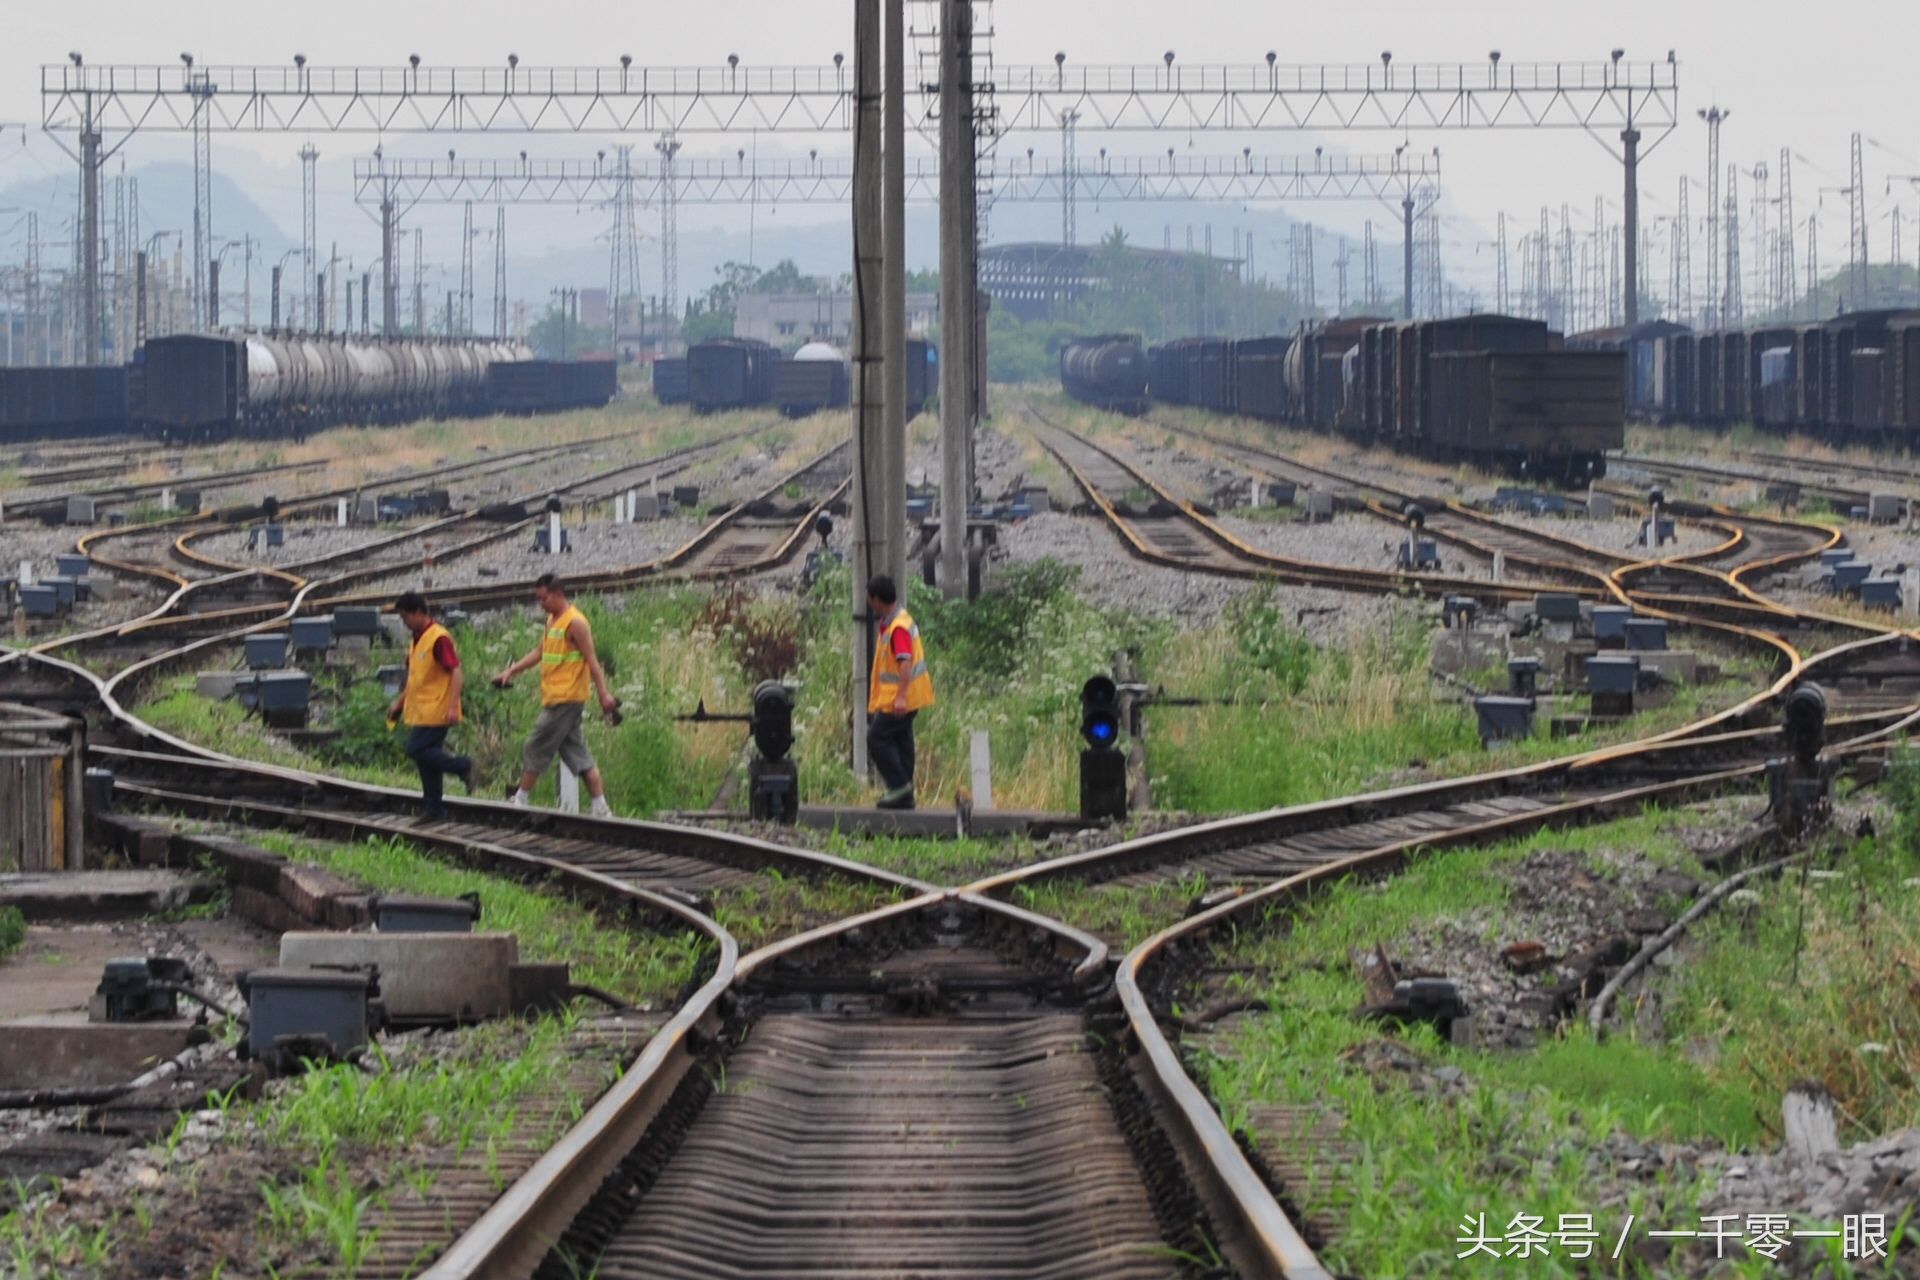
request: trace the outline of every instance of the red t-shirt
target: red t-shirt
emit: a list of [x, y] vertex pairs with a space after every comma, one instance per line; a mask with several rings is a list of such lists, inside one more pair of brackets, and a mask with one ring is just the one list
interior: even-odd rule
[[896, 627], [891, 634], [891, 647], [894, 658], [898, 661], [910, 659], [913, 654], [913, 642], [909, 629], [905, 627]]
[[446, 670], [450, 672], [458, 668], [460, 664], [455, 647], [450, 637], [442, 636], [436, 640], [433, 652], [435, 660]]

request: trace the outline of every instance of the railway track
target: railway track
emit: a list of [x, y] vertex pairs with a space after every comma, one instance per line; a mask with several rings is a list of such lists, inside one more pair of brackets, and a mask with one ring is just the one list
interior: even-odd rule
[[[1727, 714], [1646, 743], [1525, 769], [1233, 819], [1033, 866], [956, 891], [744, 837], [652, 824], [574, 817], [450, 797], [448, 822], [412, 817], [412, 794], [253, 765], [155, 733], [119, 704], [127, 672], [106, 681], [40, 655], [4, 655], [0, 668], [88, 683], [136, 745], [100, 749], [127, 803], [344, 837], [397, 836], [512, 874], [544, 877], [710, 941], [713, 969], [588, 1114], [495, 1198], [470, 1190], [454, 1217], [396, 1228], [388, 1267], [360, 1274], [404, 1274], [466, 1226], [426, 1275], [694, 1276], [819, 1273], [1073, 1276], [1207, 1274], [1180, 1261], [1216, 1247], [1238, 1274], [1313, 1278], [1327, 1275], [1185, 1070], [1164, 1028], [1167, 955], [1260, 901], [1282, 901], [1336, 875], [1384, 872], [1416, 852], [1753, 783], [1779, 735], [1751, 725], [1787, 681]], [[830, 453], [716, 518], [695, 540], [655, 565], [583, 583], [604, 588], [671, 574], [705, 580], [761, 571], [784, 560], [844, 490], [846, 458]], [[1064, 879], [1135, 881], [1198, 873], [1229, 891], [1279, 878], [1273, 887], [1240, 894], [1134, 950], [1110, 983], [1105, 943], [996, 899], [1020, 887]], [[764, 873], [858, 878], [902, 900], [742, 956], [705, 908], [712, 897]], [[1920, 666], [1906, 637], [1877, 636], [1794, 665], [1787, 678], [1818, 678], [1836, 691], [1836, 725], [1864, 746], [1909, 723], [1920, 698]], [[1162, 562], [1201, 570], [1223, 546], [1200, 517], [1113, 455], [1082, 452], [1081, 486], [1123, 519]], [[1330, 570], [1351, 590], [1353, 569], [1232, 561], [1238, 577]], [[1441, 576], [1383, 574], [1374, 590], [1446, 590]], [[1126, 514], [1141, 483], [1178, 513]], [[328, 581], [294, 576], [300, 585], [281, 611], [317, 602]], [[181, 565], [186, 584], [219, 579], [219, 566]], [[1721, 573], [1766, 559], [1752, 545]], [[471, 602], [489, 593], [453, 590], [446, 597]], [[181, 548], [147, 547], [156, 562]], [[1503, 584], [1518, 597], [1539, 585]]]
[[[1722, 540], [1701, 550], [1664, 556], [1612, 551], [1513, 523], [1451, 499], [1424, 496], [1210, 433], [1156, 422], [1157, 426], [1206, 444], [1243, 465], [1274, 478], [1331, 487], [1384, 520], [1400, 521], [1409, 502], [1421, 507], [1427, 533], [1491, 563], [1495, 553], [1542, 579], [1597, 600], [1632, 605], [1647, 615], [1716, 630], [1740, 648], [1756, 648], [1789, 662], [1801, 655], [1885, 631], [1850, 619], [1782, 605], [1765, 597], [1754, 584], [1812, 558], [1840, 542], [1840, 533], [1827, 527], [1692, 503], [1670, 502], [1661, 510], [1716, 532]], [[1460, 588], [1464, 595], [1486, 591], [1484, 582]]]
[[7, 520], [58, 519], [65, 516], [69, 496], [89, 498], [102, 505], [113, 505], [144, 497], [156, 497], [168, 490], [191, 488], [206, 491], [255, 481], [264, 476], [296, 474], [325, 466], [325, 461], [315, 460], [196, 473], [185, 473], [160, 480], [118, 485], [76, 494], [63, 493], [47, 496], [29, 494], [23, 497], [9, 497], [4, 506]]
[[1029, 408], [1039, 440], [1059, 460], [1091, 503], [1138, 558], [1172, 568], [1242, 578], [1262, 578], [1340, 590], [1439, 596], [1470, 592], [1498, 599], [1525, 600], [1542, 591], [1561, 590], [1560, 584], [1550, 581], [1493, 582], [1418, 570], [1384, 570], [1303, 560], [1267, 553], [1238, 538], [1120, 455], [1064, 428]]

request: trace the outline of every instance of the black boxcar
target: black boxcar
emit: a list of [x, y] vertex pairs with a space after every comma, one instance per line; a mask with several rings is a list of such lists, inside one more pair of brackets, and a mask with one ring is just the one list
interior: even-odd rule
[[655, 398], [662, 405], [684, 404], [688, 398], [688, 360], [684, 357], [660, 357], [652, 363], [652, 384]]
[[617, 365], [611, 359], [590, 359], [577, 361], [533, 360], [488, 363], [485, 375], [485, 400], [495, 412], [513, 415], [527, 415], [578, 408], [603, 407], [611, 401], [618, 389]]
[[1293, 341], [1284, 335], [1236, 340], [1232, 345], [1231, 365], [1233, 372], [1232, 397], [1240, 414], [1267, 421], [1282, 421], [1290, 417], [1284, 370], [1286, 354]]
[[850, 402], [850, 376], [848, 362], [836, 353], [831, 357], [781, 360], [775, 367], [773, 401], [787, 417], [800, 417], [825, 409], [846, 407]]
[[1605, 474], [1605, 451], [1625, 445], [1625, 357], [1622, 351], [1479, 352], [1447, 353], [1429, 357], [1427, 381], [1432, 394], [1429, 445], [1434, 452], [1545, 479], [1576, 482]]
[[697, 412], [708, 412], [770, 404], [772, 400], [774, 370], [780, 359], [778, 351], [767, 343], [755, 339], [725, 338], [705, 341], [692, 345], [687, 353], [688, 399]]
[[1888, 364], [1888, 429], [1910, 447], [1920, 436], [1920, 313], [1914, 313], [1889, 321], [1887, 342]]
[[906, 340], [906, 417], [910, 419], [918, 415], [929, 401], [936, 398], [939, 390], [938, 348], [928, 339], [910, 336]]
[[129, 427], [129, 372], [125, 366], [62, 367], [0, 368], [0, 443], [109, 436], [124, 433]]

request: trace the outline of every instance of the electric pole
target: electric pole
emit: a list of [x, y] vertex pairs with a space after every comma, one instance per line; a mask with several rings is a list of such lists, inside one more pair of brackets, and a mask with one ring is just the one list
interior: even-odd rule
[[1721, 125], [1731, 112], [1714, 106], [1697, 113], [1708, 125], [1707, 200], [1707, 262], [1705, 327], [1712, 328], [1725, 323], [1718, 309], [1722, 306], [1720, 272], [1720, 221], [1722, 214], [1719, 161]]

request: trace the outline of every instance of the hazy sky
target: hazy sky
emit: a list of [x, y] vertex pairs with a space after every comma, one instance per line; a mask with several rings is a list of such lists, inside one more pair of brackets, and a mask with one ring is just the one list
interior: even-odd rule
[[[1713, 102], [1731, 110], [1722, 159], [1777, 168], [1781, 147], [1793, 149], [1796, 209], [1803, 221], [1826, 187], [1845, 185], [1850, 131], [1864, 131], [1873, 257], [1886, 258], [1894, 202], [1906, 212], [1905, 257], [1920, 258], [1920, 193], [1895, 174], [1920, 174], [1920, 79], [1911, 69], [1920, 5], [1869, 0], [1834, 0], [1812, 7], [1773, 0], [1614, 0], [1610, 2], [1375, 0], [1362, 4], [1279, 4], [1269, 0], [1107, 1], [1000, 0], [992, 51], [1004, 63], [1048, 62], [1057, 49], [1083, 63], [1144, 63], [1173, 48], [1182, 63], [1256, 63], [1272, 48], [1283, 62], [1372, 62], [1388, 47], [1399, 61], [1483, 61], [1495, 47], [1509, 60], [1601, 59], [1617, 44], [1633, 58], [1660, 59], [1677, 50], [1686, 123], [1642, 165], [1643, 217], [1671, 213], [1678, 174], [1704, 175], [1705, 130], [1692, 113]], [[499, 64], [510, 50], [529, 64], [610, 64], [624, 51], [644, 65], [714, 65], [736, 52], [745, 64], [823, 63], [850, 45], [851, 7], [845, 0], [705, 0], [688, 2], [357, 0], [193, 4], [155, 0], [6, 1], [0, 53], [0, 121], [38, 123], [39, 67], [77, 48], [92, 62], [171, 63], [186, 49], [205, 63], [285, 62], [298, 49], [313, 63], [399, 64], [412, 51], [434, 64]], [[1570, 202], [1584, 227], [1598, 193], [1618, 212], [1620, 170], [1596, 141], [1578, 132], [1474, 134], [1415, 135], [1416, 146], [1441, 145], [1450, 218], [1446, 230], [1448, 271], [1470, 280], [1491, 277], [1474, 245], [1506, 210], [1514, 238], [1537, 221], [1540, 205]], [[295, 139], [220, 140], [222, 158], [247, 154], [255, 182], [296, 187]], [[10, 132], [0, 144], [0, 188], [63, 163], [47, 141]], [[1292, 154], [1322, 143], [1356, 152], [1389, 150], [1400, 138], [1376, 132], [1327, 137], [1277, 133], [1251, 141], [1257, 153]], [[1193, 153], [1236, 154], [1243, 139], [1130, 134], [1103, 139], [1112, 155], [1154, 155], [1174, 143]], [[1827, 193], [1821, 214], [1824, 264], [1845, 258], [1845, 196]], [[1289, 211], [1323, 224], [1351, 227], [1383, 211], [1313, 205]], [[482, 150], [477, 140], [416, 138], [389, 141], [389, 154], [434, 154], [451, 144]], [[132, 160], [185, 157], [180, 142], [136, 138], [127, 153]], [[604, 139], [545, 138], [533, 146], [543, 155], [589, 155]], [[370, 151], [374, 138], [319, 143], [341, 162], [329, 180], [346, 184], [346, 156]], [[845, 151], [845, 137], [825, 141], [761, 139], [762, 154], [787, 145]], [[686, 154], [732, 152], [735, 140], [689, 137]], [[683, 210], [682, 232], [724, 216]], [[1278, 271], [1285, 254], [1268, 250], [1267, 266]], [[1057, 155], [1057, 136], [1031, 142]], [[1083, 155], [1104, 141], [1082, 133]]]

